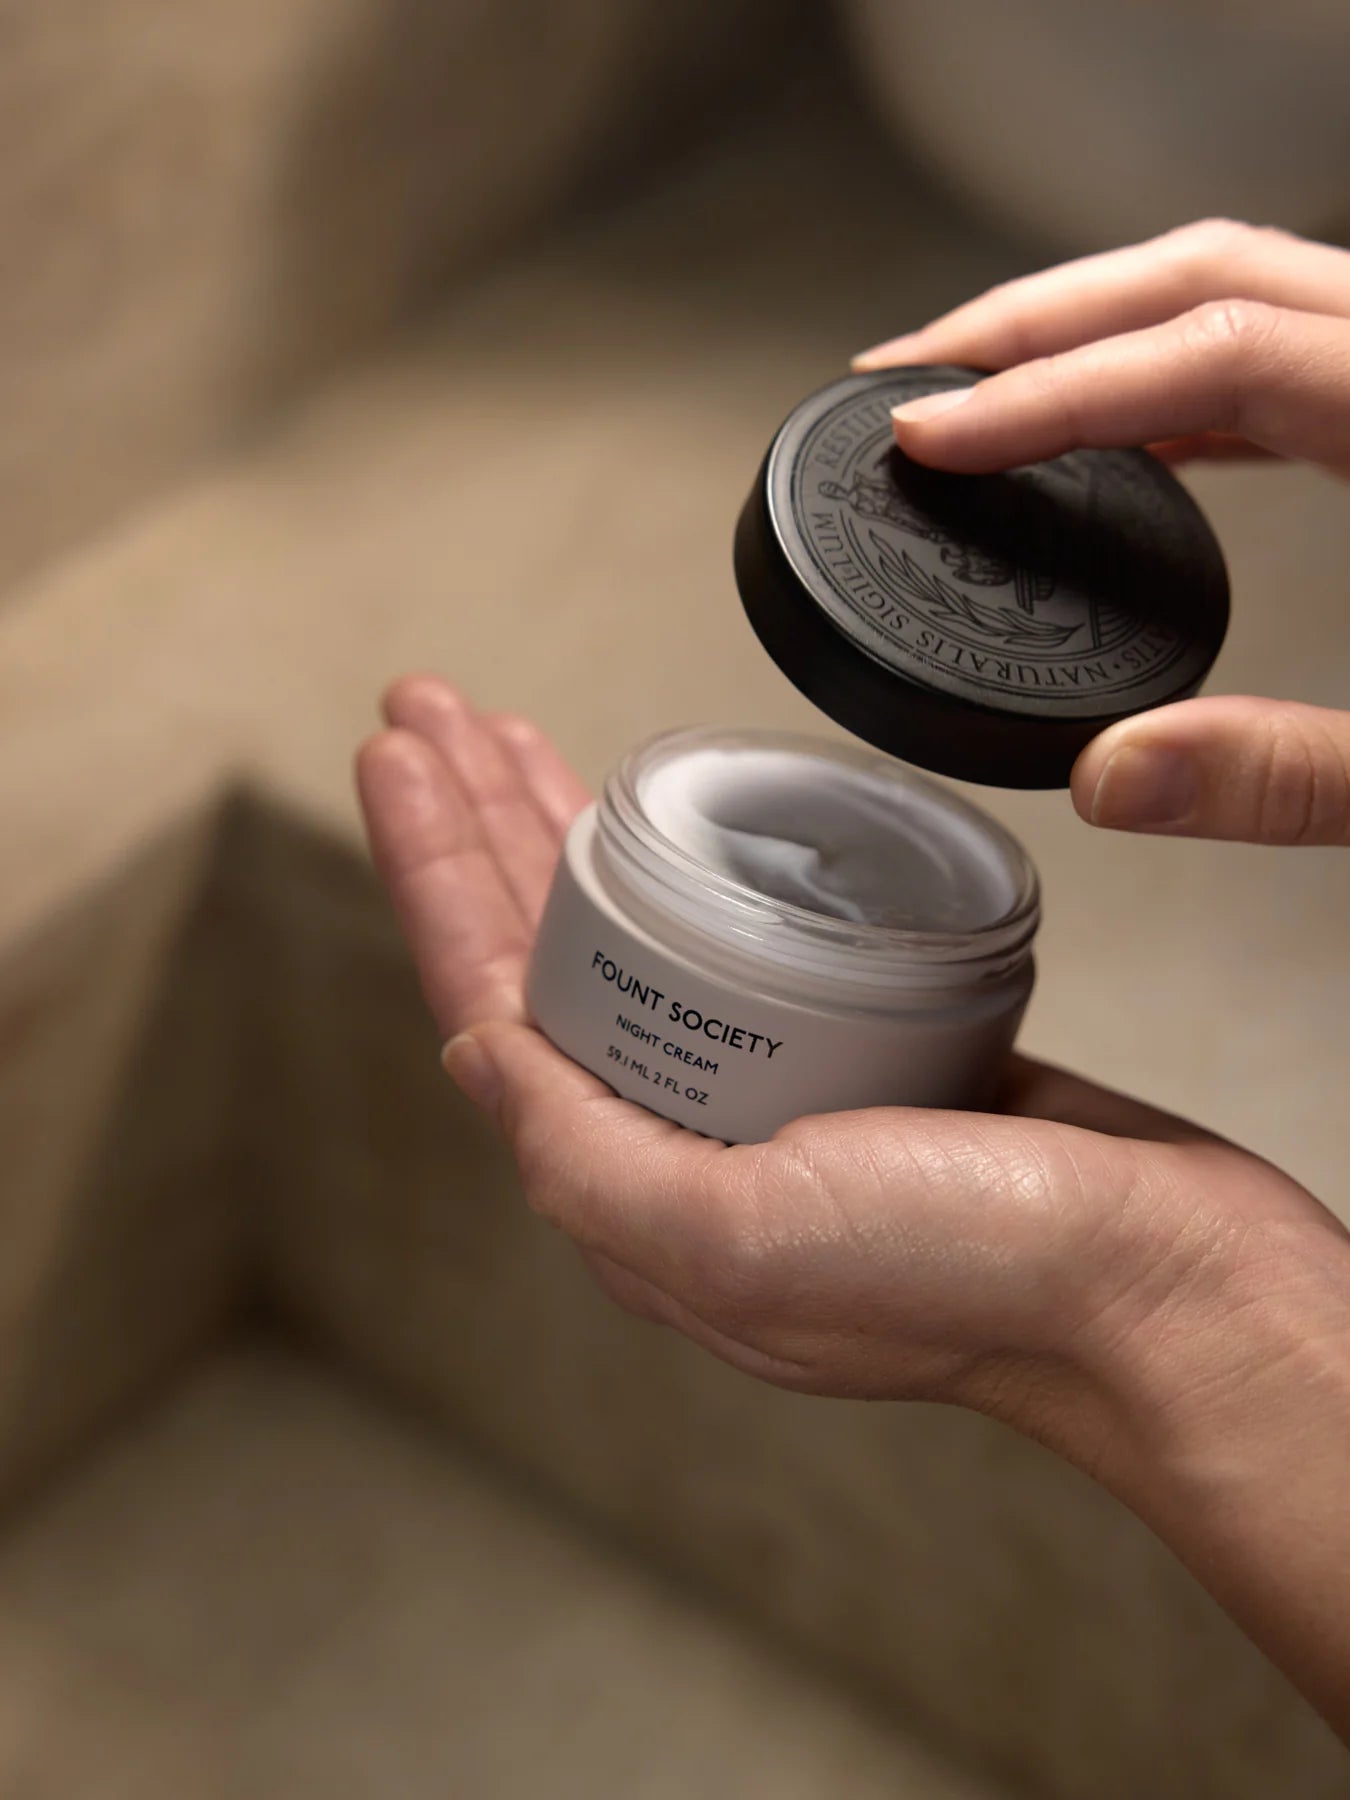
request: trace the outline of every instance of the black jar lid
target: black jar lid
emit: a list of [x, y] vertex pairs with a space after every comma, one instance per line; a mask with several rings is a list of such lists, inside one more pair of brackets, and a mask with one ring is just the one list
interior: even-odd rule
[[1198, 506], [1162, 463], [1142, 449], [1081, 450], [1002, 474], [974, 476], [936, 472], [907, 458], [894, 443], [889, 409], [909, 399], [982, 379], [968, 368], [913, 366], [841, 379], [798, 405], [778, 432], [736, 528], [734, 568], [743, 603], [756, 635], [789, 679], [837, 723], [887, 753], [947, 776], [1011, 788], [1065, 787], [1078, 751], [1115, 720], [1191, 695], [1211, 668], [1228, 627], [1228, 577], [1218, 542]]

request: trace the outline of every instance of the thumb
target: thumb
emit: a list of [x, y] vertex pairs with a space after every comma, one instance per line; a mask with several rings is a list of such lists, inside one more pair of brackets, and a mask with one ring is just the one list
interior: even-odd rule
[[1182, 702], [1123, 721], [1104, 732], [1082, 752], [1073, 770], [1071, 789], [1076, 810], [1088, 822], [1105, 828], [1280, 845], [1350, 845], [1350, 714], [1303, 705], [1249, 697], [1225, 696]]
[[526, 1118], [542, 1117], [554, 1123], [582, 1104], [612, 1093], [603, 1083], [556, 1050], [536, 1029], [516, 1023], [488, 1022], [459, 1033], [444, 1046], [441, 1058], [443, 1066], [467, 1097], [486, 1111], [513, 1141]]

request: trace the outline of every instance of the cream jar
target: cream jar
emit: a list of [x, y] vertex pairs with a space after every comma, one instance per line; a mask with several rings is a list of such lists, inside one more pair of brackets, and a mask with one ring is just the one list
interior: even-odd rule
[[993, 820], [947, 789], [876, 753], [790, 734], [691, 728], [656, 737], [626, 756], [570, 830], [532, 956], [527, 999], [535, 1020], [555, 1044], [626, 1097], [706, 1135], [729, 1141], [760, 1141], [801, 1114], [883, 1105], [970, 1107], [987, 1104], [1031, 991], [1039, 898], [1035, 873], [1016, 841]]

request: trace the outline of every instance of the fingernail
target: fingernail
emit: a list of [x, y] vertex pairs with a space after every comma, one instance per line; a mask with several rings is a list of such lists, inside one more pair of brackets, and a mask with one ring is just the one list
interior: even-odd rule
[[489, 1113], [495, 1112], [502, 1090], [501, 1077], [494, 1062], [472, 1032], [464, 1032], [451, 1039], [443, 1049], [441, 1059], [444, 1067], [454, 1082], [471, 1101]]
[[976, 390], [972, 386], [930, 394], [890, 409], [892, 419], [903, 424], [926, 422], [950, 411], [968, 401]]
[[1110, 756], [1099, 777], [1091, 800], [1090, 817], [1093, 824], [1114, 829], [1155, 829], [1182, 824], [1192, 816], [1199, 799], [1199, 782], [1193, 759], [1180, 751], [1157, 745], [1123, 746]]

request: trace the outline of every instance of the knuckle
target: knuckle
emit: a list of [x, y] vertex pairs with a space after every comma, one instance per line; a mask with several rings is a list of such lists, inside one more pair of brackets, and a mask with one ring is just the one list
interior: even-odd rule
[[1216, 272], [1227, 268], [1248, 251], [1259, 235], [1257, 229], [1245, 222], [1224, 216], [1211, 216], [1181, 226], [1166, 234], [1166, 243], [1188, 267], [1207, 273]]
[[1025, 364], [1021, 372], [1028, 385], [1038, 413], [1052, 418], [1066, 434], [1076, 437], [1081, 435], [1080, 402], [1083, 374], [1081, 352], [1072, 351], [1038, 358]]
[[1299, 234], [1279, 225], [1263, 224], [1245, 226], [1245, 249], [1249, 252], [1268, 253], [1308, 242]]
[[1026, 380], [1041, 397], [1056, 398], [1061, 394], [1064, 383], [1064, 359], [1062, 355], [1049, 355], [1034, 359], [1026, 364], [1022, 372]]
[[996, 327], [995, 363], [1005, 366], [1015, 366], [1029, 362], [1037, 353], [1037, 314], [1027, 306], [1022, 280], [1010, 280], [993, 285], [976, 304], [983, 325]]
[[1208, 301], [1193, 309], [1186, 317], [1185, 324], [1188, 339], [1197, 350], [1245, 364], [1251, 360], [1272, 333], [1279, 315], [1277, 309], [1263, 302], [1241, 297], [1230, 297]]
[[1187, 359], [1193, 360], [1206, 390], [1208, 414], [1205, 423], [1210, 430], [1243, 430], [1253, 384], [1260, 379], [1262, 367], [1278, 359], [1279, 310], [1248, 298], [1233, 297], [1209, 301], [1189, 311], [1179, 322], [1181, 347]]
[[1259, 280], [1262, 271], [1287, 256], [1290, 247], [1300, 242], [1296, 235], [1277, 226], [1252, 224], [1226, 217], [1210, 217], [1174, 229], [1156, 240], [1169, 278], [1169, 291], [1178, 314], [1191, 304], [1222, 295], [1226, 289], [1239, 296]]
[[1269, 722], [1261, 747], [1256, 788], [1258, 841], [1290, 847], [1317, 841], [1323, 808], [1319, 803], [1319, 764], [1307, 734], [1293, 721], [1276, 717]]

